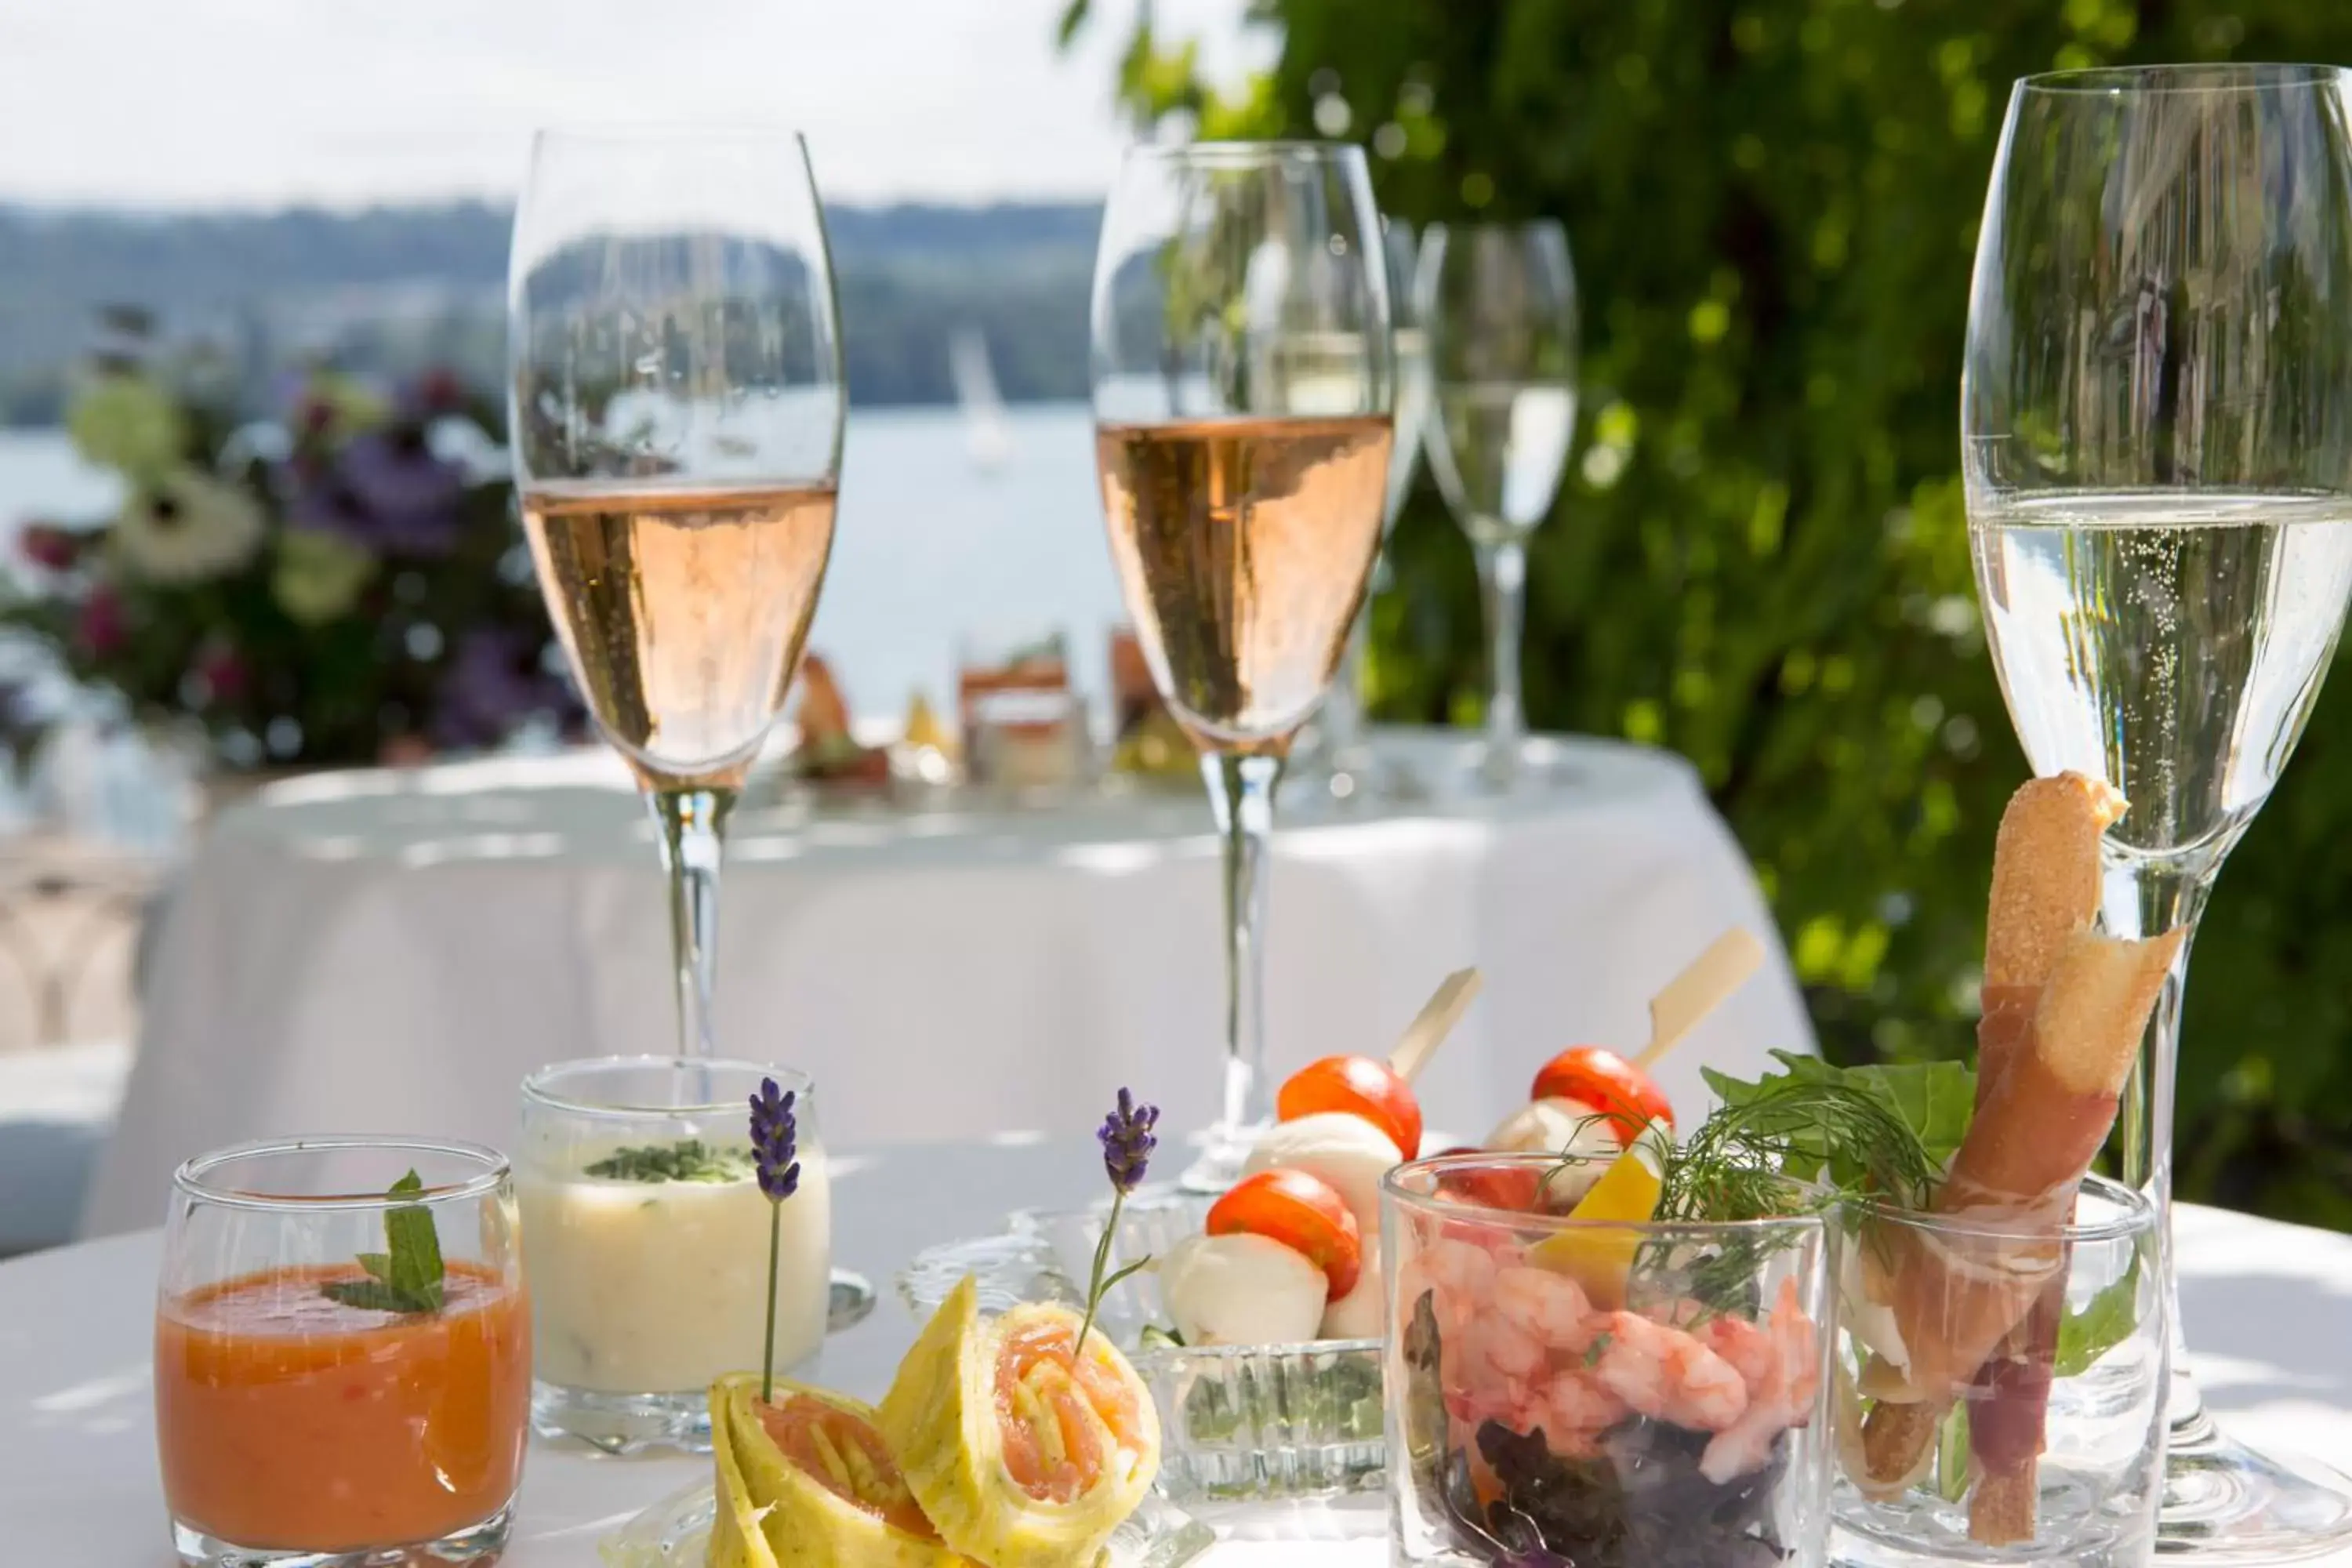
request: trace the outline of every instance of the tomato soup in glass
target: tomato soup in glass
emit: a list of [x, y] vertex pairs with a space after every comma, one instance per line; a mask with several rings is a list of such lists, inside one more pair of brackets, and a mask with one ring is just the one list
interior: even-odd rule
[[530, 1420], [530, 1331], [507, 1163], [492, 1150], [417, 1141], [320, 1139], [243, 1147], [190, 1163], [178, 1176], [155, 1331], [155, 1384], [159, 1457], [174, 1542], [183, 1562], [352, 1559], [406, 1547], [435, 1562], [487, 1562], [504, 1547]]

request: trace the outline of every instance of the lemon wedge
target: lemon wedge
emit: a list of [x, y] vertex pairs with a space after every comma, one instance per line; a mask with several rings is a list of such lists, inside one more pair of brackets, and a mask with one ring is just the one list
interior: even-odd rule
[[1547, 1237], [1528, 1250], [1527, 1262], [1573, 1278], [1597, 1309], [1614, 1310], [1624, 1305], [1627, 1279], [1642, 1237], [1633, 1227], [1652, 1219], [1662, 1192], [1663, 1153], [1651, 1131], [1646, 1132], [1618, 1156], [1570, 1213], [1571, 1222], [1592, 1222], [1592, 1228], [1570, 1227]]

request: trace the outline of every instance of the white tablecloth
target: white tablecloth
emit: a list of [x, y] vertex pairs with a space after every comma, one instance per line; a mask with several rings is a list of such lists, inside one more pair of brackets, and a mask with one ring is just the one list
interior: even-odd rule
[[[120, 1125], [84, 1213], [86, 1235], [156, 1224], [171, 1169], [186, 1155], [247, 1137], [344, 1130], [430, 1131], [504, 1146], [513, 1136], [517, 1082], [530, 1068], [566, 1056], [668, 1050], [674, 1041], [667, 902], [649, 828], [617, 763], [594, 753], [296, 780], [223, 816], [165, 908], [151, 947], [142, 1047]], [[1090, 1129], [1121, 1083], [1162, 1104], [1170, 1128], [1202, 1126], [1212, 1112], [1223, 1004], [1219, 853], [1202, 792], [1185, 788], [1024, 811], [740, 811], [733, 825], [722, 901], [717, 1029], [721, 1050], [813, 1070], [826, 1132], [837, 1144], [967, 1138], [978, 1128]], [[1746, 861], [1682, 760], [1662, 752], [1580, 742], [1568, 747], [1571, 785], [1505, 802], [1470, 799], [1277, 830], [1271, 889], [1269, 1034], [1276, 1072], [1335, 1050], [1385, 1050], [1445, 972], [1476, 962], [1488, 987], [1423, 1082], [1430, 1124], [1477, 1135], [1522, 1097], [1538, 1063], [1572, 1042], [1641, 1043], [1650, 994], [1729, 924], [1748, 925], [1775, 955], [1767, 970], [1664, 1063], [1663, 1085], [1688, 1110], [1699, 1103], [1702, 1062], [1753, 1074], [1769, 1047], [1812, 1048], [1801, 1002]], [[1388, 736], [1428, 777], [1454, 737]]]
[[[172, 1562], [153, 1455], [150, 1354], [158, 1238], [147, 1232], [0, 1263], [0, 1560], [52, 1568], [163, 1568]], [[2352, 1237], [2185, 1207], [2176, 1222], [2185, 1319], [2210, 1402], [2240, 1437], [2352, 1462]], [[992, 1228], [1012, 1206], [1073, 1200], [1099, 1172], [1085, 1142], [1015, 1142], [835, 1157], [836, 1260], [883, 1283], [918, 1247]], [[528, 1460], [515, 1541], [505, 1568], [594, 1568], [594, 1540], [638, 1509], [708, 1472], [708, 1462], [681, 1458], [609, 1459], [564, 1445], [535, 1444]], [[1234, 1535], [1202, 1568], [1376, 1568], [1389, 1560], [1384, 1537], [1302, 1544], [1297, 1531], [1381, 1530], [1377, 1506], [1339, 1518], [1235, 1511], [1216, 1521]], [[910, 1320], [887, 1297], [866, 1323], [828, 1342], [822, 1377], [866, 1399], [878, 1396], [914, 1331]], [[2352, 1568], [2351, 1552], [2328, 1561]]]

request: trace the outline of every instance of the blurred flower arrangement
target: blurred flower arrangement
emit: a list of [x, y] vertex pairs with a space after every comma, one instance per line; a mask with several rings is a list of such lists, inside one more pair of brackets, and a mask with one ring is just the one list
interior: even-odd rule
[[498, 410], [445, 373], [429, 375], [387, 397], [333, 374], [307, 374], [288, 392], [282, 420], [239, 421], [228, 401], [180, 393], [138, 354], [114, 354], [97, 363], [68, 410], [68, 432], [83, 458], [119, 475], [126, 499], [115, 518], [89, 524], [31, 523], [18, 536], [22, 565], [0, 603], [0, 625], [33, 633], [77, 680], [116, 690], [143, 721], [194, 721], [229, 768], [394, 763], [499, 744], [526, 728], [550, 734], [576, 732], [584, 720], [556, 658], [525, 544], [511, 515]]

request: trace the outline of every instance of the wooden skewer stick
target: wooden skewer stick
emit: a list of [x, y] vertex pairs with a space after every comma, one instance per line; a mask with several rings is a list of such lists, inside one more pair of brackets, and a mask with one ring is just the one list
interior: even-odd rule
[[1652, 1026], [1650, 1041], [1633, 1059], [1633, 1066], [1647, 1069], [1758, 971], [1765, 956], [1761, 943], [1746, 929], [1736, 927], [1725, 932], [1657, 994], [1650, 1005]]
[[1475, 965], [1448, 974], [1406, 1030], [1389, 1058], [1391, 1067], [1409, 1082], [1414, 1079], [1451, 1032], [1483, 986], [1483, 978]]

